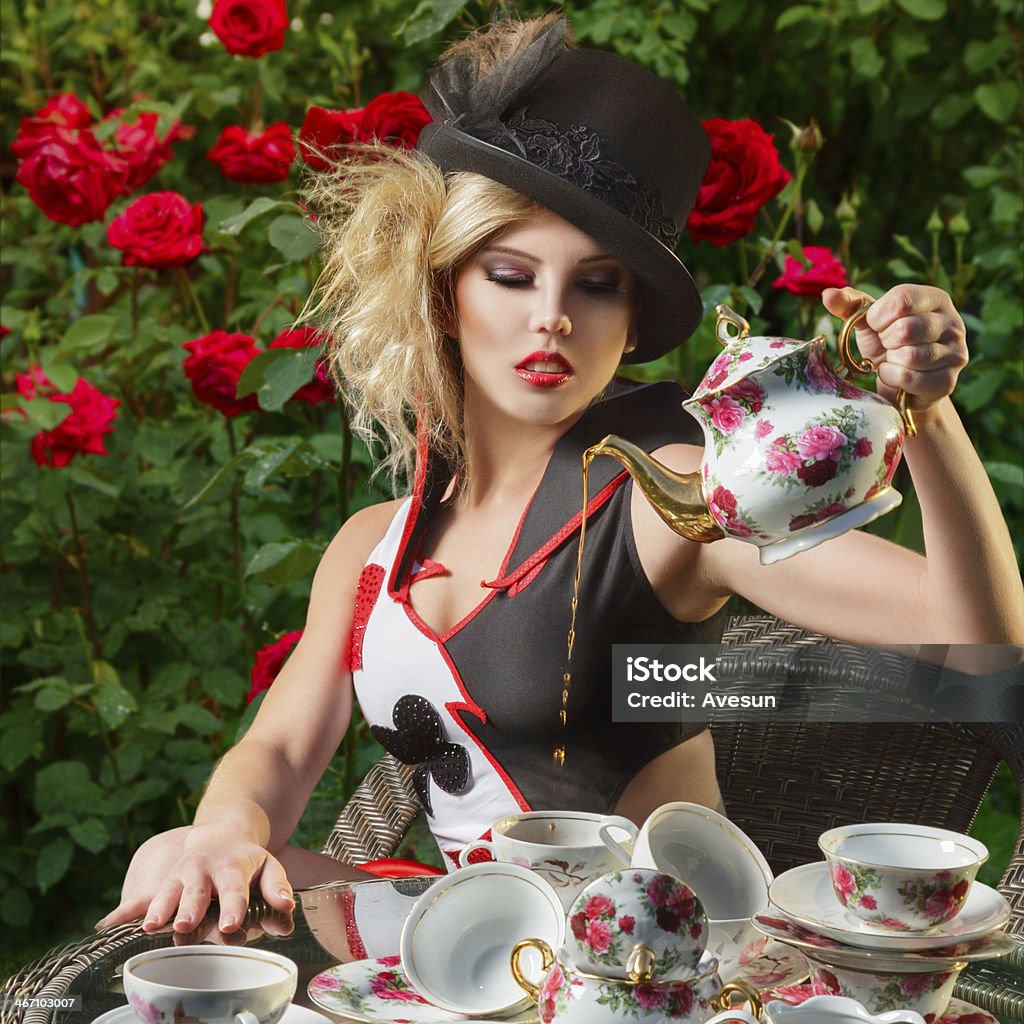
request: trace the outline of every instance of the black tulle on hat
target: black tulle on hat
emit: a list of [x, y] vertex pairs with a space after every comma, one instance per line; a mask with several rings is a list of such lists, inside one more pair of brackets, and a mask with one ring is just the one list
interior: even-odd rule
[[458, 55], [442, 63], [431, 77], [423, 100], [434, 119], [420, 134], [418, 147], [445, 171], [473, 171], [500, 182], [546, 206], [591, 236], [634, 271], [641, 283], [637, 348], [624, 358], [631, 363], [655, 359], [684, 341], [700, 322], [702, 307], [699, 292], [675, 250], [704, 175], [711, 145], [697, 118], [672, 87], [638, 65], [608, 52], [566, 46], [564, 20], [556, 19], [529, 44], [481, 79], [471, 58]]

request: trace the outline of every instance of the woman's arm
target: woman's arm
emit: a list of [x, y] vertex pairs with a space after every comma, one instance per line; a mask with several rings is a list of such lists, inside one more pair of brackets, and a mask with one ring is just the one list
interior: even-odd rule
[[[1024, 642], [1024, 596], [1008, 531], [982, 465], [948, 397], [966, 360], [963, 325], [946, 293], [928, 287], [900, 286], [879, 299], [867, 314], [866, 327], [857, 332], [858, 348], [878, 369], [879, 390], [891, 399], [900, 386], [909, 394], [919, 436], [907, 440], [905, 455], [922, 511], [926, 557], [865, 533], [855, 531], [772, 566], [761, 566], [755, 546], [728, 539], [707, 545], [691, 544], [673, 536], [641, 497], [634, 496], [632, 508], [640, 558], [665, 606], [680, 618], [703, 618], [736, 592], [776, 615], [802, 627], [848, 641], [888, 645], [917, 644], [1007, 644]], [[843, 317], [856, 311], [863, 296], [851, 288], [824, 293], [829, 310]], [[688, 472], [700, 463], [698, 449], [675, 445], [665, 452], [674, 468]]]
[[256, 883], [265, 899], [278, 910], [292, 909], [291, 887], [278, 857], [300, 818], [309, 797], [344, 735], [350, 720], [353, 697], [346, 656], [358, 579], [362, 566], [394, 515], [395, 502], [363, 510], [347, 521], [327, 549], [315, 574], [304, 632], [244, 737], [226, 754], [211, 777], [191, 827], [153, 837], [136, 854], [127, 874], [120, 905], [100, 923], [105, 926], [145, 915], [144, 928], [154, 930], [173, 918], [176, 930], [189, 931], [201, 920], [213, 896], [218, 897], [221, 931], [234, 931], [245, 916], [251, 886]]

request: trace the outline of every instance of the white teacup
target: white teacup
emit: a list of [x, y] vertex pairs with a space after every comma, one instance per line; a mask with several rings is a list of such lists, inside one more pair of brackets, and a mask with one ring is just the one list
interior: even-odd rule
[[[588, 882], [606, 872], [628, 866], [631, 846], [637, 835], [637, 827], [631, 820], [620, 816], [568, 811], [534, 811], [502, 817], [491, 826], [492, 840], [477, 840], [467, 845], [461, 853], [460, 864], [465, 866], [471, 853], [477, 850], [487, 850], [494, 860], [526, 867], [541, 874], [558, 893], [564, 909], [568, 910], [577, 895]], [[613, 846], [601, 837], [611, 835]]]
[[414, 989], [436, 1007], [471, 1016], [483, 1016], [511, 1011], [527, 1002], [510, 969], [512, 949], [525, 938], [541, 938], [556, 950], [564, 942], [565, 914], [556, 892], [540, 874], [514, 864], [483, 862], [459, 869], [435, 882], [414, 904], [402, 930], [400, 949], [402, 967]]
[[123, 984], [130, 1005], [141, 1024], [158, 1024], [162, 1021], [187, 1019], [205, 1024], [277, 1024], [291, 1002], [297, 986], [297, 965], [288, 958], [268, 951], [247, 948], [198, 945], [146, 951], [131, 957], [123, 967]]

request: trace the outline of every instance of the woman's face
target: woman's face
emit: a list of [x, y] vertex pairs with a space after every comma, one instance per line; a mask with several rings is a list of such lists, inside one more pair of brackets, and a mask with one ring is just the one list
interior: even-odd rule
[[633, 274], [594, 240], [554, 213], [544, 211], [517, 223], [497, 235], [463, 265], [455, 280], [456, 330], [464, 368], [467, 415], [492, 413], [539, 426], [562, 425], [578, 417], [610, 381], [624, 352], [631, 349], [636, 287]]

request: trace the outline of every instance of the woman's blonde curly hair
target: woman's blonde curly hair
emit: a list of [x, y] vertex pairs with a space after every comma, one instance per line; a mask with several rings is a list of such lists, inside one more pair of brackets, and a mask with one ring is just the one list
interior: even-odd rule
[[[465, 481], [466, 452], [462, 408], [462, 367], [457, 343], [449, 336], [458, 332], [453, 288], [461, 265], [497, 233], [542, 209], [537, 203], [484, 176], [463, 172], [444, 175], [429, 159], [416, 152], [378, 145], [354, 147], [327, 172], [312, 178], [307, 199], [323, 241], [324, 266], [303, 317], [316, 320], [326, 335], [331, 370], [350, 407], [352, 428], [379, 457], [376, 471], [386, 473], [396, 490], [413, 479], [418, 436], [451, 462], [461, 482]], [[486, 33], [458, 42], [442, 55], [441, 62], [453, 54], [474, 55], [481, 75], [530, 42], [556, 15], [524, 22], [506, 21], [490, 27]]]

